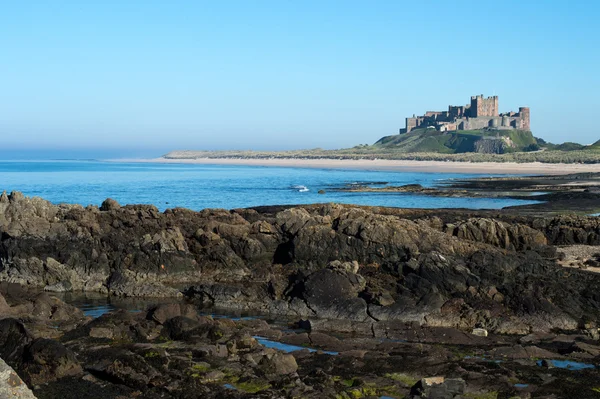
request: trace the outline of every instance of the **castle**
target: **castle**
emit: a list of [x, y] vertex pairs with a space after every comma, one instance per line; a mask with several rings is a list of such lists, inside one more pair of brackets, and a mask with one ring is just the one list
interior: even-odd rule
[[481, 95], [476, 96], [472, 96], [470, 104], [463, 106], [449, 106], [447, 111], [435, 112], [437, 111], [428, 111], [422, 116], [415, 116], [406, 118], [406, 128], [400, 129], [400, 133], [407, 133], [418, 128], [434, 128], [440, 131], [472, 130], [488, 128], [495, 129], [516, 129], [530, 131], [530, 109], [527, 107], [520, 107], [518, 112], [510, 112], [499, 114], [498, 109], [498, 96], [494, 96], [486, 98]]

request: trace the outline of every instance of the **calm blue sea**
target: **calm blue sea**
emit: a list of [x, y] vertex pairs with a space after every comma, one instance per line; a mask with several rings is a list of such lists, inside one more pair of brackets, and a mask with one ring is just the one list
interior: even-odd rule
[[[334, 188], [357, 182], [387, 182], [393, 185], [416, 183], [426, 186], [433, 186], [449, 179], [473, 177], [482, 175], [427, 173], [385, 172], [377, 171], [311, 169], [241, 166], [135, 163], [128, 163], [93, 161], [1, 161], [0, 166], [0, 190], [18, 190], [29, 196], [40, 196], [55, 203], [101, 204], [105, 198], [113, 198], [122, 204], [153, 204], [162, 210], [173, 207], [184, 207], [196, 210], [207, 208], [232, 208], [282, 204], [301, 204], [334, 202], [354, 204], [417, 208], [457, 207], [496, 209], [511, 205], [531, 203], [535, 201], [527, 201], [491, 198], [442, 198], [417, 195], [390, 193], [358, 193], [336, 192]], [[318, 190], [325, 190], [327, 194], [318, 194]]]

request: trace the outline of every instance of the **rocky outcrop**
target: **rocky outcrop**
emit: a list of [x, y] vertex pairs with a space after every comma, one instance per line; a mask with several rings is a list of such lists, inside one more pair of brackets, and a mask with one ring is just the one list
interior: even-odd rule
[[24, 380], [29, 384], [35, 385], [54, 381], [63, 377], [79, 374], [82, 370], [73, 352], [65, 347], [58, 341], [46, 338], [34, 338], [27, 328], [17, 320], [12, 318], [0, 319], [0, 335], [1, 357], [19, 371]]
[[[585, 392], [598, 375], [593, 366], [600, 358], [600, 347], [590, 337], [548, 333], [514, 337], [471, 333], [448, 327], [429, 328], [410, 323], [389, 323], [385, 333], [398, 332], [398, 338], [392, 340], [385, 334], [376, 337], [347, 335], [341, 338], [312, 330], [290, 330], [287, 325], [272, 325], [261, 319], [228, 319], [199, 315], [194, 306], [183, 302], [153, 305], [147, 312], [114, 311], [79, 325], [75, 323], [64, 329], [60, 341], [33, 336], [25, 325], [13, 319], [7, 319], [13, 339], [22, 350], [19, 356], [11, 358], [15, 372], [7, 368], [10, 387], [0, 385], [0, 389], [26, 389], [16, 373], [22, 374], [40, 398], [142, 397], [147, 398], [174, 397], [233, 398], [258, 397], [272, 399], [284, 397], [323, 398], [392, 397], [430, 398], [436, 397], [518, 397], [519, 390], [528, 385], [539, 397], [552, 394], [567, 398], [571, 392]], [[584, 362], [586, 369], [578, 371], [562, 370], [556, 366], [567, 360]], [[347, 270], [339, 271], [339, 264], [333, 263], [326, 274], [353, 272]], [[4, 376], [4, 366], [0, 361], [0, 379]], [[545, 369], [541, 373], [537, 358]], [[7, 342], [0, 342], [0, 347], [8, 347]]]
[[[230, 289], [218, 289], [224, 282], [195, 287], [215, 301], [223, 300], [269, 304], [286, 303], [292, 309], [329, 317], [270, 323], [266, 319], [213, 317], [199, 314], [197, 304], [175, 299], [167, 302], [160, 297], [144, 311], [115, 310], [93, 320], [46, 292], [30, 291], [18, 285], [0, 284], [0, 355], [7, 363], [0, 362], [0, 398], [6, 391], [12, 397], [32, 397], [25, 384], [29, 384], [38, 398], [92, 399], [100, 397], [187, 398], [303, 397], [308, 399], [378, 397], [516, 397], [525, 385], [541, 397], [552, 394], [566, 398], [573, 392], [587, 392], [598, 374], [594, 367], [600, 360], [597, 323], [590, 319], [583, 321], [577, 334], [551, 333], [531, 333], [524, 336], [498, 335], [482, 327], [466, 329], [469, 324], [496, 326], [510, 308], [507, 298], [497, 287], [475, 288], [476, 278], [489, 278], [470, 264], [458, 265], [448, 254], [422, 252], [414, 262], [404, 262], [402, 269], [385, 269], [348, 261], [333, 261], [323, 267], [304, 273], [302, 268], [289, 262], [288, 285], [280, 292], [272, 278], [253, 287], [228, 282]], [[540, 307], [550, 315], [560, 316], [561, 308], [554, 297], [545, 303], [534, 295], [521, 305]], [[523, 263], [531, 266], [525, 273], [538, 273], [533, 256], [499, 266], [509, 275]], [[561, 361], [579, 361], [586, 369], [575, 371], [559, 369]], [[464, 282], [464, 273], [471, 273], [466, 296], [458, 289]], [[483, 258], [474, 258], [484, 271], [493, 269]], [[333, 336], [325, 331], [332, 329], [354, 333]], [[533, 311], [528, 317], [543, 321], [541, 312]], [[443, 326], [452, 319], [458, 328]], [[412, 312], [413, 322], [403, 321]]]
[[545, 234], [526, 225], [514, 223], [510, 224], [505, 222], [484, 218], [474, 218], [452, 224], [448, 224], [444, 226], [445, 231], [460, 239], [489, 244], [497, 247], [514, 251], [527, 249], [538, 248], [547, 244], [547, 240]]
[[499, 138], [491, 137], [483, 137], [473, 143], [474, 148], [474, 152], [478, 153], [489, 154], [503, 154], [507, 148], [513, 147], [511, 139], [506, 137]]

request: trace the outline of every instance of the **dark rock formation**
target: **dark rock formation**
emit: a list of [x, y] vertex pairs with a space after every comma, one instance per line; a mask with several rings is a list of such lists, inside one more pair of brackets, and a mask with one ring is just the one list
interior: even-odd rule
[[[583, 318], [598, 318], [600, 276], [575, 269], [567, 271], [556, 262], [556, 252], [551, 245], [600, 244], [600, 219], [568, 216], [543, 218], [479, 215], [474, 211], [428, 211], [334, 205], [250, 209], [193, 211], [173, 208], [162, 213], [150, 205], [121, 206], [108, 199], [101, 208], [50, 204], [46, 201], [14, 193], [0, 200], [0, 279], [53, 291], [95, 291], [121, 296], [174, 297], [184, 294], [206, 305], [300, 317], [318, 325], [312, 318], [338, 319], [332, 326], [344, 331], [393, 331], [389, 323], [415, 322], [432, 326], [477, 327], [500, 332], [577, 328]], [[28, 303], [32, 313], [58, 320], [66, 314], [42, 297]], [[157, 309], [153, 320], [162, 323], [175, 316], [189, 317], [187, 311], [168, 308]], [[173, 336], [185, 336], [187, 326], [173, 326]], [[95, 329], [95, 335], [123, 334]]]
[[23, 371], [23, 378], [31, 384], [34, 385], [45, 383], [68, 376], [78, 375], [83, 371], [73, 352], [65, 347], [60, 343], [54, 340], [45, 338], [38, 338], [28, 345], [23, 357], [23, 364], [21, 368]]
[[[475, 397], [516, 397], [525, 386], [539, 397], [569, 397], [574, 392], [582, 392], [581, 397], [593, 397], [598, 377], [594, 364], [600, 361], [598, 341], [585, 334], [532, 333], [525, 336], [481, 335], [450, 327], [425, 327], [415, 323], [402, 323], [382, 317], [401, 313], [409, 304], [400, 298], [391, 306], [377, 305], [380, 310], [377, 314], [367, 298], [358, 297], [368, 288], [373, 293], [386, 287], [384, 278], [377, 281], [353, 262], [332, 262], [327, 266], [298, 279], [300, 286], [293, 289], [296, 300], [330, 310], [355, 302], [369, 305], [371, 314], [382, 318], [363, 334], [333, 336], [316, 330], [298, 331], [284, 323], [270, 324], [262, 319], [232, 319], [201, 316], [193, 306], [183, 301], [163, 303], [161, 298], [145, 312], [114, 311], [91, 320], [72, 312], [70, 317], [64, 315], [59, 323], [52, 319], [53, 313], [40, 312], [35, 316], [29, 313], [35, 302], [52, 303], [59, 309], [68, 309], [67, 305], [45, 293], [38, 295], [14, 286], [0, 285], [6, 300], [0, 300], [0, 350], [7, 363], [0, 362], [0, 398], [5, 392], [11, 397], [33, 397], [23, 382], [29, 383], [38, 398], [86, 399], [131, 397], [156, 398], [235, 398], [258, 397], [267, 399], [300, 397], [308, 399], [381, 397], [444, 398]], [[442, 303], [441, 312], [447, 316], [468, 311], [467, 300], [455, 298]], [[311, 328], [327, 322], [330, 326], [362, 324], [354, 320], [332, 320], [312, 319], [302, 324]], [[419, 262], [430, 271], [445, 261], [437, 254], [422, 254], [427, 257]], [[577, 371], [560, 368], [559, 360], [579, 361], [587, 368]], [[282, 343], [296, 345], [292, 354], [266, 347]], [[428, 307], [436, 307], [440, 296], [429, 293], [424, 301]], [[580, 328], [593, 329], [594, 323], [588, 319]], [[330, 285], [340, 298], [332, 297], [325, 289]], [[485, 295], [495, 297], [499, 293], [490, 288]], [[59, 333], [53, 338], [45, 337], [52, 329]], [[487, 319], [493, 318], [493, 309], [488, 309]], [[335, 304], [329, 307], [323, 302], [329, 299]], [[261, 336], [282, 342], [266, 341]]]

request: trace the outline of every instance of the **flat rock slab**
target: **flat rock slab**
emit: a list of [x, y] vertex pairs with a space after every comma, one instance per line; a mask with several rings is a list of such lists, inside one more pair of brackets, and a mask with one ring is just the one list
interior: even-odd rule
[[36, 399], [33, 393], [10, 366], [4, 362], [4, 360], [0, 359], [0, 399], [13, 399], [17, 398], [30, 399]]

